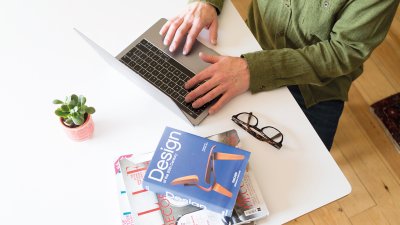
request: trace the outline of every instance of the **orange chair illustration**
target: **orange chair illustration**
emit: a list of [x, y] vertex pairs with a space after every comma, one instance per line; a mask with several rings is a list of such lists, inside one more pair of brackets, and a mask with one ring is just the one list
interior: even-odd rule
[[208, 187], [204, 187], [198, 184], [199, 183], [199, 179], [197, 175], [190, 175], [182, 177], [177, 178], [170, 182], [172, 185], [176, 185], [195, 186], [206, 192], [214, 191], [225, 196], [230, 198], [232, 197], [232, 193], [216, 181], [215, 160], [242, 160], [245, 158], [243, 155], [233, 154], [228, 153], [214, 152], [215, 145], [211, 147], [206, 167], [205, 176], [205, 182], [210, 185], [211, 181], [211, 175], [212, 173], [214, 178], [212, 184]]

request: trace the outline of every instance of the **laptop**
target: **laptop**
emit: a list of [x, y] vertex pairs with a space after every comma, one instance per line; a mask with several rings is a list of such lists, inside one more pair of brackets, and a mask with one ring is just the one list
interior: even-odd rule
[[187, 103], [183, 100], [190, 90], [184, 89], [184, 83], [196, 74], [206, 68], [209, 64], [202, 61], [198, 55], [200, 51], [208, 54], [217, 55], [219, 54], [197, 41], [188, 55], [182, 55], [183, 44], [172, 53], [168, 51], [168, 46], [164, 46], [163, 42], [163, 38], [159, 33], [160, 29], [167, 21], [164, 17], [155, 23], [115, 57], [97, 44], [77, 29], [74, 28], [77, 33], [108, 63], [115, 69], [127, 77], [151, 96], [166, 107], [195, 126], [200, 124], [208, 115], [208, 109], [216, 100], [216, 99], [200, 108], [192, 108], [191, 103]]

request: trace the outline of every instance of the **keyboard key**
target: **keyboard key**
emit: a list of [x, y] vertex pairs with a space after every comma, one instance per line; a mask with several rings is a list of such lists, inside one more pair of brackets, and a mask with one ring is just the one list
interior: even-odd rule
[[171, 66], [168, 68], [168, 71], [173, 72], [175, 69], [175, 67]]
[[179, 103], [185, 102], [184, 101], [184, 97], [179, 95], [178, 95], [178, 97], [176, 98]]
[[159, 56], [155, 55], [151, 58], [156, 62], [161, 58]]
[[177, 84], [173, 81], [169, 81], [168, 86], [172, 88], [174, 88], [176, 85]]
[[156, 76], [159, 74], [159, 71], [155, 70], [153, 70], [152, 73], [155, 77]]
[[139, 70], [139, 74], [142, 75], [143, 75], [147, 72], [146, 71], [142, 66]]
[[150, 72], [151, 72], [155, 69], [154, 68], [150, 66], [146, 69]]
[[184, 87], [185, 82], [181, 80], [178, 80], [177, 83], [178, 86], [183, 87]]
[[142, 65], [143, 68], [147, 69], [148, 65], [149, 66], [145, 61]]
[[160, 65], [165, 61], [160, 57], [157, 61]]
[[172, 88], [168, 88], [166, 91], [166, 93], [171, 96], [173, 96], [171, 95], [175, 92], [174, 91]]
[[168, 85], [164, 83], [162, 83], [160, 88], [162, 88], [160, 89], [165, 91], [166, 89], [167, 91]]
[[143, 53], [147, 54], [149, 51], [149, 49], [148, 49], [143, 45], [142, 44], [138, 44], [137, 46]]
[[132, 68], [137, 72], [139, 72], [141, 68], [140, 65], [136, 65]]
[[127, 64], [129, 64], [131, 60], [128, 56], [123, 56], [122, 59], [123, 62]]
[[179, 91], [184, 88], [180, 87], [182, 86], [176, 85], [175, 84], [174, 89], [179, 95]]
[[136, 63], [140, 65], [144, 63], [144, 61], [143, 60], [139, 58], [140, 59], [136, 60]]
[[163, 65], [164, 68], [169, 68], [170, 66], [171, 65], [167, 62], [164, 62]]
[[159, 71], [161, 71], [163, 69], [161, 65], [160, 66], [159, 64], [155, 66], [155, 69]]
[[134, 55], [130, 57], [132, 60], [132, 61], [136, 61], [140, 58], [136, 55]]
[[150, 64], [152, 67], [156, 67], [157, 66], [157, 62], [155, 61], [151, 61]]
[[159, 80], [163, 80], [165, 77], [165, 75], [161, 73], [160, 72], [157, 76], [157, 77]]
[[182, 73], [178, 70], [176, 70], [172, 73], [176, 76], [180, 76]]
[[182, 96], [186, 96], [188, 93], [188, 91], [184, 89], [181, 89], [179, 92], [180, 95]]
[[180, 95], [178, 93], [174, 91], [171, 96], [173, 99], [178, 99], [176, 98]]
[[157, 78], [155, 76], [151, 76], [149, 80], [153, 83], [155, 83], [156, 80], [157, 82]]
[[187, 76], [185, 74], [181, 73], [179, 76], [180, 79], [184, 81], [185, 81], [189, 80]]
[[161, 73], [166, 74], [168, 73], [168, 70], [164, 68], [162, 68]]
[[165, 84], [166, 84], [170, 83], [170, 79], [169, 78], [165, 76], [162, 80]]
[[156, 80], [155, 84], [159, 87], [163, 84], [161, 80]]
[[172, 81], [177, 82], [179, 81], [179, 78], [175, 76], [172, 76], [171, 79]]

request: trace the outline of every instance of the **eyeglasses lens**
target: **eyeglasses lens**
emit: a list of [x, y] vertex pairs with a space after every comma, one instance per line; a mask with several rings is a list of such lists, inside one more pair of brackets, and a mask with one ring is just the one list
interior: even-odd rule
[[282, 140], [283, 136], [280, 131], [279, 131], [276, 129], [272, 127], [267, 127], [262, 130], [265, 135], [274, 141], [278, 143]]
[[257, 126], [258, 121], [256, 117], [252, 114], [248, 113], [243, 113], [239, 114], [237, 118], [247, 124], [251, 126]]

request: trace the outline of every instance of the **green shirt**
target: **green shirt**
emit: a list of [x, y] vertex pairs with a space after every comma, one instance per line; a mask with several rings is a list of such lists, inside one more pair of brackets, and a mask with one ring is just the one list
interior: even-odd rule
[[[303, 96], [307, 107], [322, 101], [337, 99], [345, 101], [348, 97], [348, 93], [351, 83], [363, 72], [363, 64], [373, 51], [385, 38], [399, 3], [399, 0], [253, 0], [249, 10], [247, 24], [263, 50], [256, 52], [244, 53], [243, 57], [247, 60], [250, 72], [250, 89], [252, 93], [270, 90], [289, 85], [298, 85]], [[218, 13], [222, 10], [223, 0], [204, 0], [216, 7]]]

